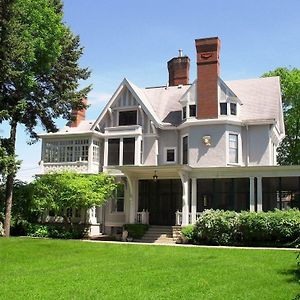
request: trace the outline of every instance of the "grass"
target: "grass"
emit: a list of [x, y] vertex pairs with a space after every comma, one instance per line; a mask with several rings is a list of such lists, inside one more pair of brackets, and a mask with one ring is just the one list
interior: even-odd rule
[[299, 276], [296, 265], [296, 251], [258, 250], [191, 248], [158, 246], [148, 246], [127, 244], [89, 243], [80, 241], [19, 238], [4, 239], [0, 237], [0, 299], [153, 299], [244, 299], [295, 299], [300, 292]]

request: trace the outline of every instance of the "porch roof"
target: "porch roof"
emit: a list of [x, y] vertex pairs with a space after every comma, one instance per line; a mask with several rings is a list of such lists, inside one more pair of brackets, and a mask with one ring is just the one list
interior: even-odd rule
[[121, 172], [127, 176], [134, 177], [140, 179], [152, 179], [155, 172], [159, 179], [180, 178], [180, 173], [183, 172], [191, 178], [234, 178], [257, 177], [289, 177], [300, 176], [300, 165], [288, 166], [257, 166], [225, 167], [201, 167], [197, 168], [184, 165], [164, 165], [160, 166], [121, 166], [117, 167]]

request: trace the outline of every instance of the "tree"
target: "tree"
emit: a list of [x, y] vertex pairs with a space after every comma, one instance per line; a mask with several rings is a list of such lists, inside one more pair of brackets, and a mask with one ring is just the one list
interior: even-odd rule
[[282, 165], [300, 165], [300, 69], [277, 68], [273, 71], [263, 74], [263, 77], [276, 76], [280, 76], [280, 77], [283, 105], [284, 120], [285, 126], [286, 136], [277, 149], [278, 153], [278, 163]]
[[33, 210], [41, 214], [47, 211], [53, 211], [56, 215], [60, 215], [63, 217], [65, 225], [71, 224], [72, 225], [70, 216], [67, 213], [67, 209], [71, 208], [84, 209], [88, 209], [94, 206], [101, 206], [106, 200], [110, 198], [117, 186], [114, 182], [114, 178], [103, 173], [94, 175], [90, 174], [88, 175], [71, 172], [63, 172], [59, 173], [49, 173], [37, 178], [33, 183], [33, 193], [32, 204]]
[[[37, 139], [35, 128], [39, 124], [47, 131], [56, 132], [55, 119], [61, 117], [71, 119], [71, 110], [86, 108], [82, 100], [90, 90], [90, 86], [79, 90], [79, 81], [89, 78], [90, 73], [88, 69], [80, 67], [78, 61], [84, 51], [80, 45], [78, 36], [74, 36], [70, 30], [63, 22], [62, 5], [61, 0], [0, 0], [0, 123], [6, 121], [10, 127], [10, 131], [5, 150], [10, 158], [15, 158], [16, 134], [18, 124], [22, 124], [26, 129], [32, 139]], [[13, 189], [13, 184], [16, 172], [16, 167], [8, 170], [6, 178], [6, 191], [5, 236], [9, 236]]]

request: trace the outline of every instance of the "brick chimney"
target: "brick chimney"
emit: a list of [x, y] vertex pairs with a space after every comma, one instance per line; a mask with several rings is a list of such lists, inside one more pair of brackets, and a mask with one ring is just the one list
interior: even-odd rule
[[195, 41], [197, 53], [197, 119], [209, 119], [218, 117], [218, 80], [220, 71], [219, 60], [220, 41], [218, 37], [211, 37], [213, 38], [196, 39]]
[[[72, 121], [70, 127], [77, 127], [79, 125], [81, 121], [85, 120], [85, 117], [86, 109], [81, 109], [83, 110], [73, 110], [72, 113], [72, 118], [74, 118], [74, 121]], [[87, 105], [87, 98], [83, 98], [82, 101], [83, 104], [86, 105]]]
[[169, 86], [171, 86], [184, 85], [189, 84], [189, 75], [190, 61], [189, 57], [185, 56], [182, 56], [182, 50], [179, 50], [179, 56], [173, 58], [167, 63], [168, 67], [169, 75]]

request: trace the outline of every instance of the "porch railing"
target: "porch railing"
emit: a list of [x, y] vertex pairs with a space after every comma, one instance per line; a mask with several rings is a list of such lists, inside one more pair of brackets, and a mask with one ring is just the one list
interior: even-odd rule
[[[181, 225], [182, 223], [182, 212], [178, 211], [176, 211], [175, 214], [176, 225]], [[203, 212], [196, 212], [196, 222], [199, 219], [202, 213]], [[192, 224], [192, 213], [189, 213], [189, 218], [188, 223], [191, 224]]]
[[137, 215], [136, 219], [137, 223], [142, 224], [149, 224], [149, 213], [148, 211], [143, 209], [143, 211], [141, 212], [137, 212]]

